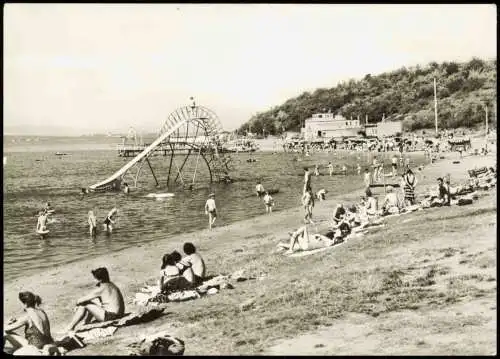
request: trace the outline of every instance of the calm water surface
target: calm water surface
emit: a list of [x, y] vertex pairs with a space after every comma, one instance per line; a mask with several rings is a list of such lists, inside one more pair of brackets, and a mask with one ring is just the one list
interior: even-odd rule
[[[318, 164], [324, 174], [329, 160], [339, 168], [344, 163], [348, 165], [349, 173], [346, 177], [342, 175], [313, 177], [313, 190], [324, 188], [329, 191], [329, 196], [350, 192], [362, 186], [362, 178], [354, 173], [358, 161], [363, 167], [371, 162], [371, 154], [363, 153], [350, 154], [343, 152], [314, 154], [309, 157], [287, 153], [261, 153], [232, 155], [233, 170], [231, 174], [236, 181], [230, 184], [216, 184], [200, 183], [194, 191], [185, 191], [175, 188], [167, 189], [165, 184], [169, 157], [152, 157], [151, 162], [160, 181], [160, 188], [155, 188], [153, 178], [149, 169], [144, 169], [140, 177], [140, 188], [133, 190], [129, 196], [118, 193], [90, 194], [81, 199], [80, 188], [93, 184], [106, 178], [130, 160], [116, 156], [114, 144], [107, 143], [77, 142], [70, 139], [58, 143], [47, 141], [26, 145], [4, 145], [4, 154], [8, 161], [4, 169], [3, 193], [4, 235], [4, 280], [8, 280], [74, 261], [131, 247], [162, 238], [206, 228], [207, 220], [203, 208], [208, 194], [215, 191], [219, 217], [216, 224], [220, 226], [264, 214], [264, 204], [253, 193], [257, 179], [261, 180], [265, 188], [279, 188], [280, 192], [274, 195], [277, 211], [299, 206], [303, 177], [303, 167]], [[87, 211], [93, 209], [101, 226], [105, 215], [115, 204], [119, 210], [116, 229], [110, 237], [100, 232], [94, 241], [88, 236]], [[35, 233], [37, 212], [48, 200], [55, 209], [55, 223], [49, 224], [50, 235], [47, 241], [41, 241]], [[175, 192], [176, 196], [161, 201], [144, 197], [150, 192]], [[377, 154], [386, 158], [386, 167], [389, 171], [391, 154]], [[55, 156], [54, 151], [71, 151], [69, 156]], [[415, 165], [424, 161], [422, 156], [413, 156], [412, 161]], [[251, 163], [246, 160], [251, 157], [258, 161]]]

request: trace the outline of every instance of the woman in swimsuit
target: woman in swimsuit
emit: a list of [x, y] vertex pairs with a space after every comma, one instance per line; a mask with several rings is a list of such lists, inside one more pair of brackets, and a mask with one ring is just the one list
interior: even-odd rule
[[[19, 300], [23, 303], [24, 307], [25, 315], [19, 319], [15, 320], [4, 328], [5, 336], [5, 340], [12, 345], [12, 350], [14, 351], [22, 347], [31, 346], [41, 349], [47, 345], [52, 346], [54, 345], [54, 341], [51, 335], [49, 320], [44, 310], [38, 307], [41, 303], [41, 298], [38, 296], [30, 292], [19, 292]], [[24, 338], [21, 336], [14, 333], [15, 330], [24, 326], [25, 336]]]
[[114, 217], [117, 213], [117, 208], [115, 207], [113, 207], [108, 214], [104, 221], [104, 228], [107, 233], [111, 233], [113, 229], [113, 224], [115, 223], [114, 218]]
[[175, 251], [171, 253], [165, 254], [162, 260], [161, 273], [159, 283], [162, 293], [168, 293], [191, 288], [194, 281], [194, 275], [191, 266], [187, 263], [181, 261], [181, 254]]
[[404, 199], [405, 203], [407, 206], [414, 205], [415, 203], [415, 188], [417, 184], [417, 179], [413, 172], [410, 168], [407, 168], [406, 172], [405, 173], [402, 177], [402, 183], [404, 191]]
[[314, 234], [310, 234], [308, 231], [307, 226], [303, 226], [293, 233], [289, 233], [290, 237], [289, 243], [277, 243], [279, 248], [287, 249], [287, 254], [292, 253], [298, 250], [303, 250], [303, 251], [316, 249], [331, 246], [337, 243], [341, 242], [342, 235], [341, 230], [328, 230], [323, 234], [318, 233]]

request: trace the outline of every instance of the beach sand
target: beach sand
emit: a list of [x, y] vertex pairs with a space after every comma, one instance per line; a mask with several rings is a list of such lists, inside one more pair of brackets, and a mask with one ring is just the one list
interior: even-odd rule
[[[32, 276], [16, 279], [4, 284], [4, 319], [21, 314], [22, 309], [17, 297], [17, 292], [26, 290], [33, 291], [42, 297], [44, 307], [50, 317], [53, 333], [59, 332], [71, 319], [75, 301], [95, 284], [90, 270], [102, 266], [108, 267], [111, 278], [124, 292], [128, 311], [135, 309], [131, 301], [138, 289], [146, 282], [158, 278], [162, 254], [175, 249], [180, 251], [184, 242], [189, 241], [195, 244], [205, 259], [209, 274], [230, 273], [242, 268], [254, 273], [269, 271], [264, 267], [259, 267], [261, 262], [273, 263], [273, 271], [281, 271], [271, 252], [278, 240], [287, 239], [287, 233], [301, 225], [303, 216], [301, 207], [280, 211], [278, 207], [272, 215], [264, 215], [263, 207], [263, 216], [208, 230], [185, 234], [117, 252], [113, 254], [69, 264]], [[265, 298], [267, 293], [255, 281], [241, 285], [243, 292], [222, 292], [210, 298], [168, 305], [168, 315], [148, 324], [121, 329], [112, 337], [67, 354], [82, 355], [124, 355], [124, 344], [137, 337], [138, 333], [151, 333], [168, 328], [186, 341], [186, 354], [241, 354], [252, 350], [252, 345], [235, 345], [236, 339], [227, 339], [232, 343], [222, 347], [211, 339], [211, 333], [203, 331], [203, 317], [197, 321], [186, 319], [192, 310], [204, 312], [213, 320], [218, 320], [209, 314], [214, 307], [227, 305], [230, 309], [251, 292], [259, 292]], [[450, 173], [452, 182], [457, 182], [467, 177], [466, 170], [484, 165], [495, 165], [496, 157], [465, 156], [459, 165], [451, 163], [459, 156], [450, 152], [446, 158], [428, 166], [418, 175], [420, 183], [416, 193], [421, 193], [424, 187], [435, 184], [435, 178]], [[356, 340], [343, 336], [346, 340], [341, 343], [337, 341], [328, 346], [319, 346], [322, 351], [318, 352], [315, 347], [298, 351], [299, 344], [307, 342], [311, 338], [299, 336], [307, 330], [300, 328], [294, 341], [298, 344], [290, 348], [285, 342], [273, 347], [264, 337], [259, 340], [270, 348], [268, 352], [274, 354], [328, 354], [355, 353]], [[317, 202], [313, 218], [318, 221], [317, 229], [324, 229], [335, 205], [340, 201], [348, 203], [359, 199], [360, 191]], [[365, 347], [365, 353], [380, 354], [391, 354], [396, 351], [377, 349], [386, 338], [378, 333]], [[490, 250], [496, 251], [496, 221], [494, 228], [488, 227], [491, 231], [479, 245]], [[346, 317], [338, 322], [346, 328], [351, 325], [364, 325], [359, 316], [354, 318]], [[406, 350], [407, 354], [436, 353], [421, 344], [418, 350]], [[439, 347], [439, 337], [433, 337], [429, 331], [424, 342]], [[494, 297], [480, 298], [485, 304], [478, 304], [482, 309], [495, 304]], [[378, 331], [373, 325], [355, 335], [359, 339], [368, 331]], [[395, 219], [390, 222], [389, 226], [404, 226]], [[461, 240], [463, 246], [472, 246], [471, 241]], [[404, 314], [394, 312], [390, 315], [408, 318]], [[493, 348], [485, 350], [479, 352], [492, 354]], [[384, 236], [383, 231], [378, 232], [373, 236]], [[392, 333], [400, 337], [409, 333]], [[422, 318], [415, 316], [414, 325]], [[181, 327], [185, 322], [190, 322], [189, 327]], [[407, 215], [408, 220], [419, 213]], [[487, 201], [487, 198], [480, 198], [478, 202]], [[112, 240], [119, 240], [119, 233]], [[274, 339], [281, 338], [278, 332]], [[400, 249], [405, 251], [405, 243]], [[453, 346], [448, 339], [448, 347]], [[339, 344], [343, 350], [337, 351]], [[491, 326], [490, 320], [485, 326]], [[321, 260], [314, 265], [321, 265]], [[285, 265], [282, 270], [289, 270]]]

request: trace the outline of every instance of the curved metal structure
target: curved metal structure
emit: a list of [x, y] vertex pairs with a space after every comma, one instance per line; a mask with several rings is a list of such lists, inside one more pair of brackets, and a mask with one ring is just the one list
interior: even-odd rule
[[152, 158], [161, 155], [168, 160], [154, 165], [163, 172], [167, 172], [165, 184], [170, 187], [179, 186], [193, 188], [197, 182], [230, 181], [229, 172], [230, 157], [222, 151], [222, 126], [216, 114], [211, 110], [202, 106], [198, 106], [194, 105], [179, 108], [172, 112], [167, 118], [160, 129], [157, 139], [147, 146], [130, 161], [108, 178], [89, 187], [91, 191], [119, 190], [125, 177], [130, 178], [133, 185], [137, 188], [144, 163], [148, 164], [157, 186], [160, 185], [160, 180], [153, 169]]

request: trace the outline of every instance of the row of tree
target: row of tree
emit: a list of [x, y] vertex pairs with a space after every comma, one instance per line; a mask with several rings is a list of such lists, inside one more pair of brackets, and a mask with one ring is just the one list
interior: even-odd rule
[[383, 116], [403, 115], [403, 129], [407, 131], [434, 127], [434, 77], [437, 81], [438, 115], [440, 128], [474, 127], [485, 123], [485, 106], [489, 111], [490, 124], [496, 127], [496, 60], [483, 60], [475, 58], [465, 63], [449, 62], [438, 63], [432, 62], [425, 66], [404, 67], [392, 72], [388, 72], [373, 76], [369, 73], [361, 80], [350, 79], [332, 88], [320, 88], [311, 93], [306, 91], [297, 97], [289, 99], [283, 104], [257, 114], [239, 128], [238, 133], [244, 134], [249, 131], [255, 133], [277, 135], [285, 131], [299, 131], [303, 121], [314, 113], [330, 111], [348, 118], [364, 120], [367, 115], [370, 123], [379, 122]]

